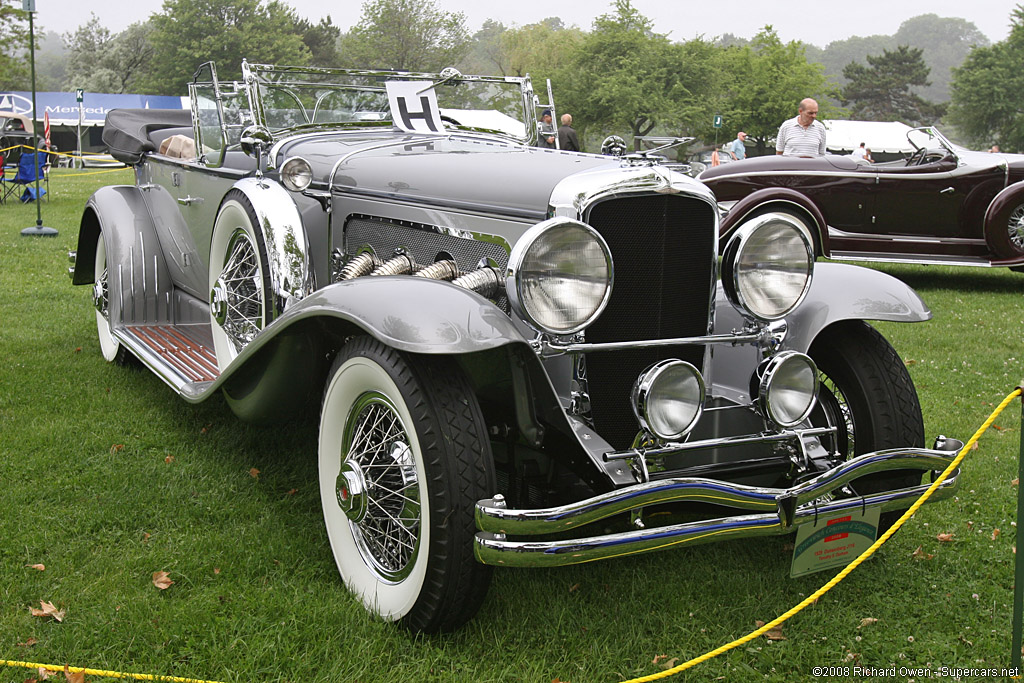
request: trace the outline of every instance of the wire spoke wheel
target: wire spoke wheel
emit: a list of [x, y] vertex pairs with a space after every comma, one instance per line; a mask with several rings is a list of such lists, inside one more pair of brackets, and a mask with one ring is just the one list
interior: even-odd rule
[[256, 337], [263, 324], [265, 303], [263, 297], [263, 285], [259, 259], [255, 246], [244, 229], [237, 229], [231, 238], [228, 249], [229, 253], [220, 275], [214, 286], [215, 297], [219, 297], [222, 305], [218, 312], [218, 321], [237, 353]]
[[1018, 250], [1024, 252], [1024, 203], [1014, 209], [1009, 216], [1007, 228], [1010, 243]]
[[[338, 482], [339, 499], [346, 496], [351, 500], [355, 495], [353, 488], [360, 487], [365, 500], [347, 507], [353, 512], [348, 515], [359, 550], [365, 562], [385, 581], [396, 581], [405, 577], [419, 548], [421, 521], [418, 475], [405, 427], [393, 404], [384, 395], [377, 392], [368, 392], [362, 395], [353, 407], [345, 433], [350, 442], [345, 444], [346, 456]], [[355, 487], [349, 483], [355, 479]]]
[[129, 363], [134, 356], [114, 337], [110, 317], [110, 286], [109, 267], [107, 262], [105, 241], [101, 232], [97, 238], [94, 266], [94, 282], [92, 296], [96, 319], [97, 331], [101, 352], [105, 360], [121, 365]]
[[233, 189], [226, 196], [215, 221], [211, 243], [209, 273], [211, 330], [218, 366], [223, 371], [272, 320], [267, 254], [254, 209], [244, 193]]
[[326, 529], [337, 567], [347, 587], [371, 614], [421, 632], [449, 631], [459, 627], [474, 615], [482, 602], [491, 578], [491, 568], [476, 562], [473, 553], [475, 538], [474, 503], [496, 492], [490, 442], [477, 399], [459, 366], [445, 358], [405, 355], [369, 337], [355, 337], [338, 352], [330, 372], [322, 403], [318, 454], [320, 491]]

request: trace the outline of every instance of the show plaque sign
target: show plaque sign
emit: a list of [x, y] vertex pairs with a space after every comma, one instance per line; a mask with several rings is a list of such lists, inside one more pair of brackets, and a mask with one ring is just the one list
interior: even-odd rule
[[870, 509], [850, 511], [834, 517], [820, 516], [816, 524], [804, 524], [797, 529], [791, 572], [792, 578], [845, 565], [852, 561], [875, 541], [877, 533], [880, 514], [880, 509]]

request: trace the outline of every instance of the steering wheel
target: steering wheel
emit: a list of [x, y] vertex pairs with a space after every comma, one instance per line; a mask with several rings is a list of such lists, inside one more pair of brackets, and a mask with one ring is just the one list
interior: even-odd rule
[[919, 165], [925, 162], [925, 157], [926, 149], [922, 147], [915, 150], [909, 158], [907, 159], [906, 166], [912, 166]]

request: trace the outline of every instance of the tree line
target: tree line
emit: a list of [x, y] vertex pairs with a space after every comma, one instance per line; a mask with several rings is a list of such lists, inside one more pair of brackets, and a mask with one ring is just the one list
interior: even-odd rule
[[[761, 152], [803, 97], [814, 97], [821, 105], [821, 117], [950, 125], [966, 144], [1024, 150], [1024, 91], [1016, 87], [1024, 44], [1024, 6], [1012, 11], [1010, 37], [993, 45], [968, 21], [925, 15], [906, 21], [895, 36], [846, 39], [822, 49], [795, 41], [784, 42], [769, 24], [750, 40], [733, 36], [672, 41], [628, 0], [614, 0], [586, 31], [553, 17], [532, 24], [508, 27], [490, 19], [471, 35], [462, 13], [445, 11], [430, 0], [365, 0], [359, 21], [345, 33], [328, 16], [311, 23], [280, 0], [165, 0], [160, 13], [113, 34], [94, 15], [86, 24], [61, 37], [61, 59], [41, 60], [43, 77], [52, 89], [182, 95], [198, 64], [213, 60], [223, 80], [237, 78], [242, 57], [254, 62], [331, 67], [436, 71], [452, 64], [466, 73], [532, 77], [539, 92], [550, 77], [559, 110], [572, 112], [580, 133], [597, 140], [607, 134], [691, 136], [724, 142], [743, 129]], [[27, 19], [14, 0], [0, 0], [0, 34], [9, 36], [0, 49], [0, 89], [28, 89]], [[949, 92], [949, 102], [933, 102], [920, 94]], [[939, 90], [934, 90], [928, 61], [938, 66]], [[713, 116], [723, 116], [723, 130], [713, 129]]]

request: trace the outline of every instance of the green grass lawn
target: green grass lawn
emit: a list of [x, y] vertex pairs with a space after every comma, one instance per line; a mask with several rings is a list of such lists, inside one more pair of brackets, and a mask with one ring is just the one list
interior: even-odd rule
[[[99, 184], [131, 182], [130, 171], [86, 176], [55, 169], [42, 221], [60, 231], [58, 238], [21, 238], [19, 230], [35, 224], [35, 206], [12, 202], [0, 209], [0, 658], [227, 681], [614, 681], [660, 671], [655, 655], [682, 661], [731, 641], [790, 608], [832, 576], [828, 572], [791, 581], [789, 539], [739, 541], [553, 570], [499, 570], [479, 617], [455, 635], [420, 637], [370, 619], [339, 581], [322, 524], [316, 476], [316, 418], [266, 428], [240, 423], [218, 397], [198, 406], [187, 405], [149, 371], [108, 366], [100, 356], [89, 289], [70, 285], [65, 252], [76, 247], [78, 219], [87, 197]], [[670, 680], [806, 680], [814, 666], [998, 667], [1009, 664], [1017, 458], [1020, 434], [1020, 402], [1015, 402], [968, 457], [959, 498], [925, 508], [872, 559], [816, 604], [783, 626], [784, 641], [760, 639]], [[888, 266], [881, 268], [915, 286], [936, 314], [928, 324], [878, 324], [904, 357], [921, 397], [929, 443], [939, 432], [965, 440], [1024, 375], [1024, 275], [1003, 270]], [[63, 623], [30, 615], [42, 599], [67, 612]], [[0, 667], [0, 683], [26, 680], [32, 672]], [[154, 571], [167, 571], [175, 584], [161, 592], [151, 582]], [[937, 541], [939, 533], [953, 533], [952, 542]]]

